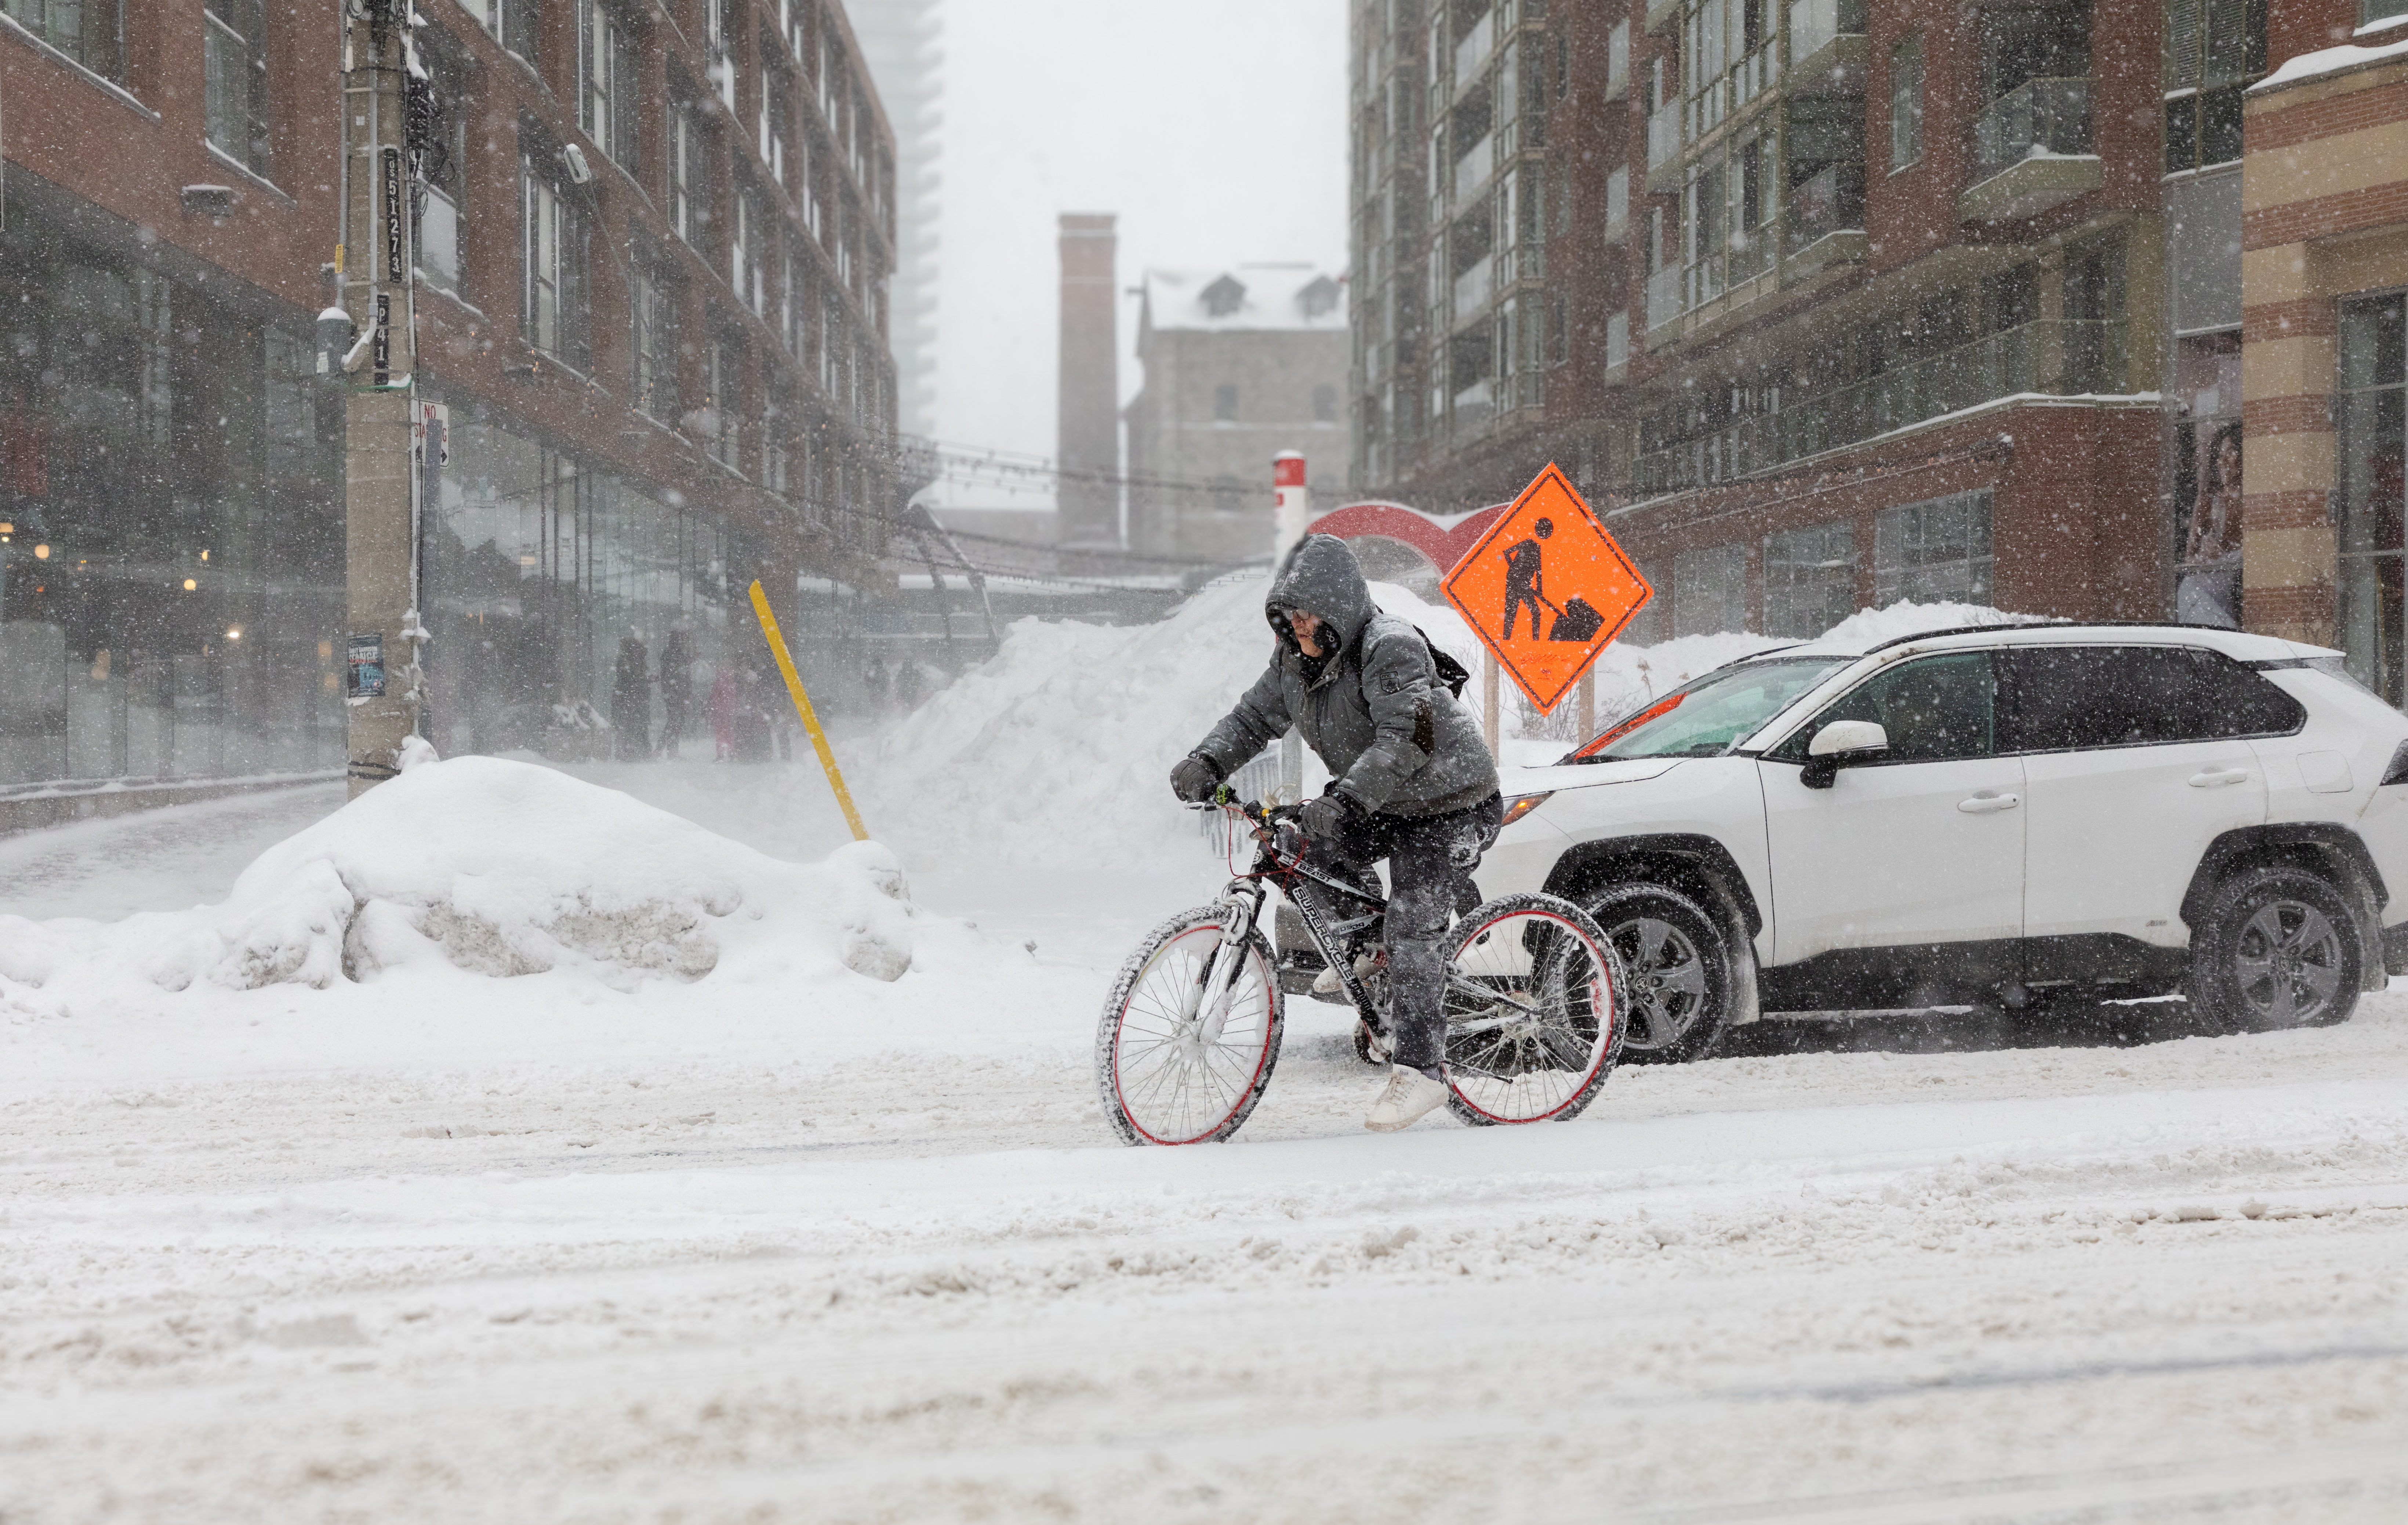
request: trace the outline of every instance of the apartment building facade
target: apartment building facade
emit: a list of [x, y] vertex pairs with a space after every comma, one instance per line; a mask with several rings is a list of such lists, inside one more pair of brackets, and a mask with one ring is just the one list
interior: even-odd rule
[[[2246, 86], [2267, 71], [2264, 12], [2247, 0], [2114, 0], [1951, 7], [1863, 0], [1633, 0], [1593, 7], [1434, 0], [1417, 21], [1429, 78], [1418, 158], [1432, 177], [1423, 312], [1430, 334], [1420, 436], [1380, 459], [1358, 420], [1357, 477], [1363, 489], [1444, 512], [1499, 500], [1552, 458], [1570, 469], [1658, 585], [1654, 634], [1740, 628], [1810, 636], [1856, 608], [1902, 598], [1958, 600], [2086, 618], [2239, 619], [2241, 107]], [[1400, 7], [1386, 0], [1357, 20], [1357, 77], [1375, 66], [1364, 38]], [[1357, 420], [1371, 417], [1374, 367], [1358, 358]], [[1357, 260], [1386, 226], [1359, 203]], [[1358, 356], [1383, 321], [1358, 308]], [[1358, 92], [1358, 142], [1376, 126]], [[1499, 101], [1518, 102], [1511, 142]]]
[[[744, 586], [758, 576], [784, 605], [809, 571], [827, 589], [864, 583], [882, 545], [882, 509], [903, 502], [885, 306], [895, 243], [894, 146], [838, 5], [814, 0], [423, 0], [415, 31], [417, 398], [435, 411], [420, 543], [432, 736], [445, 751], [568, 745], [609, 721], [654, 733], [660, 710], [613, 716], [612, 670], [623, 639], [735, 661]], [[0, 315], [0, 787], [63, 779], [225, 777], [339, 768], [343, 759], [343, 382], [322, 373], [310, 322], [334, 292], [340, 176], [338, 11], [239, 0], [4, 0], [0, 64], [7, 128]]]

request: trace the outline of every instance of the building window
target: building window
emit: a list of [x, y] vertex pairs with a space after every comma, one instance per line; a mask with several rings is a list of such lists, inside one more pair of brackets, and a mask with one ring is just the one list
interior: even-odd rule
[[[588, 238], [584, 210], [538, 167], [538, 156], [530, 153], [523, 161], [523, 335], [530, 345], [580, 374], [590, 369], [591, 353], [587, 282]], [[541, 156], [545, 165], [556, 161], [556, 155]]]
[[1609, 239], [1618, 238], [1626, 232], [1629, 209], [1629, 171], [1626, 165], [1612, 170], [1607, 177], [1606, 191], [1606, 234]]
[[579, 0], [578, 12], [580, 122], [589, 139], [622, 168], [634, 169], [638, 161], [636, 102], [640, 98], [640, 76], [633, 30], [602, 0]]
[[2402, 637], [2408, 541], [2408, 406], [2403, 401], [2403, 384], [2408, 384], [2408, 316], [2400, 294], [2342, 304], [2336, 408], [2339, 418], [2338, 520], [2340, 641], [2352, 675], [2396, 706], [2408, 700]]
[[0, 9], [40, 39], [98, 76], [113, 81], [122, 82], [122, 47], [120, 0], [7, 0]]
[[686, 244], [707, 258], [710, 253], [709, 227], [710, 217], [711, 158], [710, 139], [692, 107], [674, 103], [668, 113], [667, 177], [669, 219], [672, 228]]
[[1892, 48], [1890, 65], [1890, 161], [1893, 171], [1918, 162], [1923, 155], [1924, 71], [1922, 35], [1918, 31], [1900, 41]]
[[1820, 635], [1854, 612], [1856, 555], [1852, 524], [1843, 520], [1769, 535], [1764, 546], [1764, 634], [1810, 639]]
[[1731, 544], [1676, 554], [1673, 566], [1673, 636], [1745, 631], [1746, 627], [1746, 552], [1743, 544]]
[[1338, 390], [1334, 385], [1324, 383], [1315, 385], [1312, 391], [1312, 415], [1315, 422], [1331, 423], [1338, 421], [1337, 401]]
[[418, 268], [434, 285], [457, 294], [465, 292], [465, 244], [462, 213], [465, 205], [466, 130], [465, 93], [466, 67], [453, 38], [430, 25], [420, 33], [419, 52], [428, 77], [414, 93], [414, 105], [425, 114], [428, 129], [422, 161], [415, 250]]
[[789, 73], [781, 67], [765, 67], [760, 96], [760, 114], [757, 127], [759, 154], [779, 184], [788, 185], [787, 143], [789, 133], [791, 89]]
[[[2167, 0], [2166, 50], [2164, 72], [2166, 172], [2175, 173], [2239, 160], [2242, 152], [2243, 89], [2267, 69], [2266, 0]], [[2390, 7], [2396, 12], [2408, 11], [2408, 3]]]
[[700, 417], [696, 420], [707, 454], [731, 471], [739, 470], [738, 421], [740, 414], [739, 343], [727, 334], [714, 331], [705, 352], [705, 399]]
[[2408, 0], [2359, 0], [2359, 19], [2361, 26], [2370, 25], [2375, 22], [2408, 16]]
[[531, 64], [538, 62], [538, 0], [463, 0], [468, 10], [502, 46]]
[[1238, 388], [1232, 383], [1217, 384], [1214, 392], [1214, 419], [1218, 421], [1236, 421], [1238, 415]]
[[678, 378], [678, 288], [670, 263], [657, 251], [640, 243], [636, 247], [630, 267], [631, 347], [633, 357], [632, 392], [636, 406], [656, 420], [673, 424], [681, 416]]
[[760, 309], [760, 268], [754, 245], [761, 233], [760, 216], [755, 197], [748, 191], [739, 187], [733, 198], [735, 216], [729, 246], [728, 278], [731, 290], [746, 306], [757, 313]]
[[266, 113], [265, 0], [208, 0], [205, 25], [206, 117], [208, 140], [218, 150], [255, 174], [266, 175], [269, 151]]
[[1885, 606], [1902, 600], [1987, 605], [1994, 599], [1990, 492], [1979, 491], [1956, 493], [1881, 512], [1875, 519], [1875, 606]]

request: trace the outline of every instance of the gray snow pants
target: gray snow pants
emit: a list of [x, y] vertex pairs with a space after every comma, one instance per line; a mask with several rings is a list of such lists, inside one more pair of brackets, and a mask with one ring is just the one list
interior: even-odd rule
[[1502, 796], [1496, 794], [1463, 810], [1421, 818], [1377, 813], [1350, 822], [1335, 838], [1316, 841], [1309, 860], [1317, 867], [1362, 878], [1373, 862], [1390, 860], [1391, 892], [1383, 919], [1392, 995], [1393, 1062], [1415, 1068], [1436, 1067], [1443, 1058], [1442, 990], [1451, 912], [1470, 910], [1479, 898], [1470, 877], [1501, 828]]

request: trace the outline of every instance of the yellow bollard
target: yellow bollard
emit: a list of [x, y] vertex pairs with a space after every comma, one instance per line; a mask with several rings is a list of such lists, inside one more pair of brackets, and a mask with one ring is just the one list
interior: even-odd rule
[[870, 837], [856, 809], [826, 738], [803, 687], [760, 582], [756, 579], [750, 587], [751, 599], [766, 638], [781, 670], [796, 706], [856, 841]]

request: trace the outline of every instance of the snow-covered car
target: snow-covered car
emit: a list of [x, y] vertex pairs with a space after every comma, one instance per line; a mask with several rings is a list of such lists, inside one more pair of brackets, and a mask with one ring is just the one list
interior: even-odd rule
[[1897, 1010], [2186, 995], [2211, 1024], [2230, 1031], [2339, 1022], [2392, 971], [2408, 972], [2408, 904], [2391, 913], [2392, 886], [2408, 886], [2408, 719], [2350, 678], [2335, 652], [2256, 634], [2178, 626], [2028, 624], [1926, 634], [1861, 648], [1814, 642], [1766, 651], [1711, 672], [1619, 720], [1553, 767], [1507, 769], [1508, 824], [1478, 877], [1484, 894], [1544, 888], [1589, 906], [1627, 962], [1632, 998], [1627, 1058], [1669, 1062], [1708, 1054], [1728, 1028], [1773, 1012]]

